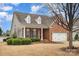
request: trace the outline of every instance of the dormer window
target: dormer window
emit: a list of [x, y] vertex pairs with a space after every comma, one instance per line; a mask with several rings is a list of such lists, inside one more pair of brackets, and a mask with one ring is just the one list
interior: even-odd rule
[[29, 14], [25, 19], [26, 23], [31, 23], [31, 18]]
[[39, 16], [36, 20], [37, 24], [41, 24], [41, 17]]

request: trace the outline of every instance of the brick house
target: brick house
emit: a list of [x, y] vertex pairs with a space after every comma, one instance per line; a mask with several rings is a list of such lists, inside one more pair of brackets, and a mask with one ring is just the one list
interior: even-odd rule
[[58, 41], [62, 41], [62, 42], [67, 40], [67, 34], [68, 32], [63, 28], [53, 22], [54, 18], [52, 17], [45, 16], [41, 15], [31, 14], [26, 14], [18, 12], [14, 12], [12, 21], [11, 32], [11, 36], [15, 31], [17, 36], [18, 37], [22, 37], [23, 38], [30, 37], [31, 38], [36, 37], [40, 38], [41, 41], [46, 42]]

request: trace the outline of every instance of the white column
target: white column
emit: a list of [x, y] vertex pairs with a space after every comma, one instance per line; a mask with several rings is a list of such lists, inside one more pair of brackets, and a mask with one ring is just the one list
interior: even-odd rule
[[43, 41], [43, 28], [41, 28], [41, 41]]
[[25, 37], [25, 26], [24, 28], [24, 39]]

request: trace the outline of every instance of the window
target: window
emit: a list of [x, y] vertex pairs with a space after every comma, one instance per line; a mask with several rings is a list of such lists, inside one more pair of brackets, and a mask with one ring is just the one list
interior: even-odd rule
[[30, 37], [30, 29], [26, 29], [26, 37]]
[[40, 30], [36, 31], [38, 32], [38, 37], [40, 40]]
[[39, 16], [36, 20], [37, 23], [40, 24], [41, 24], [41, 17]]
[[31, 23], [31, 18], [29, 14], [25, 19], [26, 23]]
[[33, 38], [37, 37], [36, 36], [36, 29], [33, 29]]

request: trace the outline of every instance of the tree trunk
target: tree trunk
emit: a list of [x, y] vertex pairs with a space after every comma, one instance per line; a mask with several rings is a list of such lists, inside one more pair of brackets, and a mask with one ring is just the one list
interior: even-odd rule
[[73, 48], [73, 44], [72, 39], [73, 41], [72, 35], [72, 31], [69, 31], [69, 37], [68, 35], [69, 45], [69, 49], [72, 49]]

